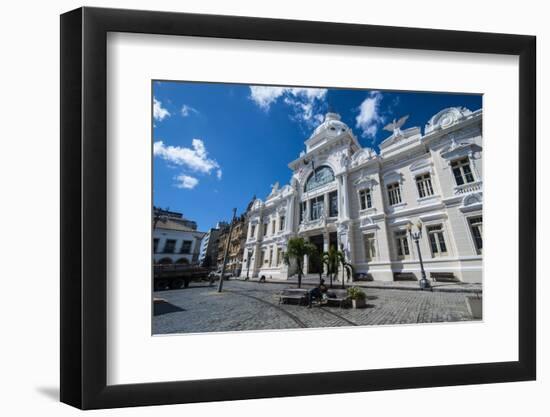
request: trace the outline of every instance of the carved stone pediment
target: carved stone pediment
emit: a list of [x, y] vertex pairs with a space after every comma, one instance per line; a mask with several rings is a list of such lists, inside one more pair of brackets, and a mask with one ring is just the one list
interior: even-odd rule
[[452, 143], [448, 146], [441, 150], [440, 154], [443, 159], [451, 160], [465, 156], [472, 155], [481, 151], [482, 147], [472, 142], [457, 142], [452, 139]]
[[400, 173], [396, 171], [391, 171], [384, 174], [383, 175], [383, 180], [385, 184], [388, 184], [396, 182], [402, 183], [403, 181], [403, 175]]
[[363, 148], [351, 156], [350, 165], [352, 168], [358, 166], [359, 166], [368, 161], [374, 158], [376, 158], [377, 154], [376, 153], [373, 149], [369, 148]]
[[469, 206], [477, 204], [482, 203], [483, 199], [482, 192], [476, 192], [478, 193], [473, 193], [465, 196], [463, 200], [463, 206]]
[[450, 107], [442, 110], [432, 117], [425, 126], [425, 134], [432, 133], [430, 132], [445, 129], [454, 125], [473, 113], [470, 110], [464, 107]]
[[420, 140], [421, 136], [420, 127], [412, 127], [405, 130], [393, 134], [383, 141], [380, 145], [381, 153], [383, 154], [402, 147], [409, 144]]
[[411, 164], [409, 168], [413, 175], [418, 175], [424, 173], [433, 173], [433, 163], [431, 160], [427, 159], [422, 159]]
[[366, 175], [364, 171], [360, 174], [362, 175], [354, 181], [353, 184], [361, 188], [374, 188], [374, 186], [378, 185], [378, 182], [376, 176]]
[[483, 195], [482, 191], [466, 194], [462, 201], [462, 205], [458, 208], [463, 212], [469, 212], [481, 210], [483, 206]]

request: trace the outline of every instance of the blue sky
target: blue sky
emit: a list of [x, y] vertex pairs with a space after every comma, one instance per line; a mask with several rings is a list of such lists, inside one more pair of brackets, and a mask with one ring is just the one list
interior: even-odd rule
[[270, 192], [270, 186], [276, 181], [283, 185], [289, 182], [291, 174], [288, 163], [297, 158], [304, 147], [304, 143], [328, 110], [339, 113], [346, 124], [351, 127], [362, 146], [378, 149], [378, 144], [390, 134], [382, 128], [394, 119], [409, 114], [409, 118], [403, 128], [418, 126], [423, 127], [430, 117], [442, 109], [451, 106], [463, 106], [475, 111], [482, 107], [482, 95], [365, 90], [256, 86], [228, 84], [153, 81], [153, 150], [154, 156], [153, 195], [154, 205], [182, 212], [184, 216], [197, 222], [200, 230], [206, 231], [220, 220], [229, 220], [233, 206], [241, 213], [255, 194], [262, 199]]

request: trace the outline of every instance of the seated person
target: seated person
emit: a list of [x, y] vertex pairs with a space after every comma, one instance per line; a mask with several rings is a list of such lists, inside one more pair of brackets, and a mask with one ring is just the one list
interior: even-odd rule
[[318, 286], [309, 291], [308, 296], [308, 304], [311, 309], [312, 303], [314, 300], [321, 301], [325, 296], [326, 298], [326, 293], [328, 289], [324, 284], [324, 280], [323, 278]]

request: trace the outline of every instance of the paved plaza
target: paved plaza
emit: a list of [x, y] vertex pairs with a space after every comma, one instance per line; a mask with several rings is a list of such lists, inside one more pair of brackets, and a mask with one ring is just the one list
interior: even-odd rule
[[231, 280], [224, 282], [223, 293], [217, 293], [217, 283], [211, 287], [206, 283], [193, 283], [186, 289], [154, 292], [153, 334], [212, 332], [252, 330], [308, 328], [351, 326], [425, 323], [468, 321], [473, 320], [466, 305], [466, 296], [471, 294], [459, 292], [427, 291], [417, 291], [398, 289], [366, 288], [367, 298], [367, 308], [359, 309], [319, 306], [308, 307], [294, 304], [279, 304], [279, 292], [288, 285], [283, 284]]

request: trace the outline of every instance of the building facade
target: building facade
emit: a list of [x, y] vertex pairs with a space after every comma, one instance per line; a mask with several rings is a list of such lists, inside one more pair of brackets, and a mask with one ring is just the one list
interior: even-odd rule
[[205, 233], [196, 230], [196, 223], [187, 219], [180, 213], [154, 208], [153, 251], [153, 260], [155, 264], [168, 264], [172, 263], [185, 264], [197, 264], [199, 257], [201, 241]]
[[220, 229], [228, 225], [224, 222], [221, 222], [216, 225], [216, 227], [212, 228], [206, 233], [201, 242], [199, 258], [199, 264], [205, 267], [210, 267], [215, 269], [217, 265], [218, 249], [219, 241]]
[[[400, 122], [387, 125], [392, 134], [380, 144], [380, 152], [361, 146], [350, 128], [342, 122], [337, 114], [329, 113], [305, 143], [306, 151], [288, 165], [292, 172], [290, 183], [281, 187], [276, 183], [265, 200], [255, 199], [248, 214], [248, 230], [242, 261], [241, 276], [262, 277], [284, 280], [296, 273], [295, 266], [283, 263], [287, 240], [294, 236], [303, 236], [324, 252], [332, 245], [343, 251], [347, 259], [354, 265], [355, 277], [385, 281], [420, 278], [419, 253], [409, 231], [422, 231], [419, 246], [428, 278], [442, 278], [478, 283], [482, 281], [482, 214], [483, 198], [482, 165], [482, 110], [472, 111], [465, 108], [446, 108], [435, 115], [426, 123], [423, 133], [420, 127], [401, 129]], [[305, 273], [318, 273], [317, 267], [305, 257]]]
[[[245, 213], [235, 219], [233, 228], [231, 232], [231, 237], [229, 243], [229, 247], [225, 271], [239, 277], [241, 270], [243, 256], [244, 246], [246, 242], [248, 222], [246, 213]], [[229, 239], [230, 229], [230, 225], [226, 225], [220, 229], [217, 259], [218, 270], [222, 269], [227, 241]]]

